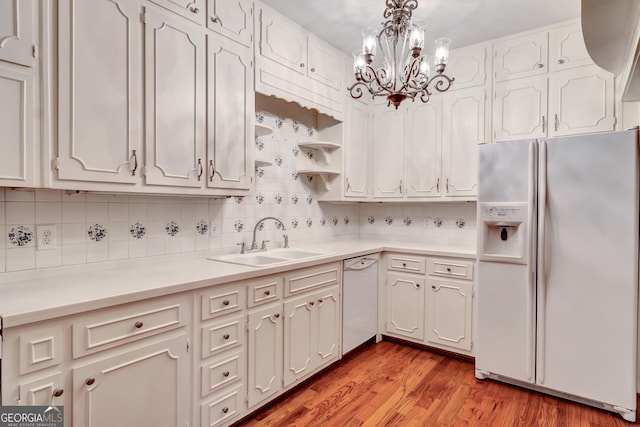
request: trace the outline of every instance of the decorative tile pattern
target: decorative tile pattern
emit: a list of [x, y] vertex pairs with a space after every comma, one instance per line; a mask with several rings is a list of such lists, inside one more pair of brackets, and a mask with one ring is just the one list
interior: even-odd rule
[[442, 227], [444, 223], [444, 222], [440, 217], [436, 217], [434, 220], [434, 225], [438, 228]]
[[259, 192], [257, 193], [256, 194], [256, 202], [259, 204], [263, 204], [264, 202], [264, 197], [263, 193]]
[[344, 219], [344, 224], [347, 225], [349, 224], [350, 220], [349, 216], [346, 216]]
[[209, 230], [209, 225], [208, 221], [203, 220], [199, 220], [196, 224], [196, 230], [197, 234], [202, 235], [206, 235]]
[[294, 229], [298, 227], [299, 223], [298, 224], [298, 220], [297, 218], [294, 218], [291, 220], [291, 224]]
[[263, 123], [265, 119], [265, 116], [263, 112], [256, 112], [255, 114], [256, 118], [256, 122], [261, 123]]
[[391, 216], [387, 216], [385, 219], [385, 223], [388, 225], [392, 225], [393, 223], [393, 218]]
[[259, 231], [263, 231], [264, 229], [264, 222], [260, 222], [257, 227], [258, 232]]
[[131, 236], [136, 239], [140, 239], [144, 237], [146, 233], [146, 229], [144, 225], [138, 222], [137, 222], [131, 226], [129, 231]]
[[282, 194], [278, 193], [276, 193], [274, 197], [276, 204], [280, 205], [282, 203], [283, 199], [283, 198]]
[[259, 151], [261, 151], [263, 150], [265, 146], [264, 143], [261, 138], [257, 138], [255, 143], [256, 147]]
[[403, 221], [404, 225], [408, 227], [411, 226], [412, 222], [413, 222], [411, 218], [409, 217], [405, 217]]
[[10, 243], [17, 246], [22, 247], [26, 245], [33, 240], [33, 233], [28, 227], [21, 225], [10, 229], [7, 235]]
[[294, 181], [298, 181], [299, 179], [299, 175], [297, 171], [293, 171], [292, 173], [292, 177]]
[[165, 229], [166, 232], [169, 236], [173, 237], [177, 235], [180, 231], [180, 227], [175, 221], [171, 221], [166, 224]]
[[292, 128], [294, 131], [294, 133], [298, 133], [299, 131], [299, 124], [297, 122], [293, 121], [292, 124]]
[[278, 166], [282, 166], [283, 162], [283, 159], [281, 155], [279, 154], [277, 154], [274, 160], [276, 165]]
[[259, 178], [260, 178], [264, 177], [265, 173], [265, 172], [264, 168], [260, 167], [256, 169], [256, 173], [258, 177]]
[[315, 129], [312, 127], [308, 127], [307, 129], [307, 133], [309, 137], [310, 137], [314, 136], [315, 132]]
[[297, 205], [299, 200], [299, 199], [298, 195], [294, 193], [291, 197], [291, 200], [294, 205]]
[[307, 204], [310, 205], [312, 204], [314, 200], [312, 194], [308, 194], [306, 200], [307, 200]]
[[332, 221], [333, 225], [336, 226], [337, 226], [337, 225], [339, 221], [337, 217], [338, 216], [333, 216]]
[[375, 217], [373, 216], [368, 216], [367, 220], [368, 224], [373, 225], [375, 222]]
[[323, 228], [325, 226], [327, 221], [325, 217], [322, 217], [320, 220], [320, 224]]
[[275, 120], [275, 125], [278, 129], [282, 128], [282, 127], [284, 123], [283, 119], [279, 117], [276, 117]]
[[464, 228], [466, 224], [466, 222], [464, 218], [458, 218], [456, 221], [456, 226], [460, 229]]
[[234, 228], [236, 232], [242, 232], [244, 228], [244, 225], [242, 220], [236, 220], [234, 224]]
[[236, 204], [240, 204], [243, 203], [244, 199], [244, 197], [238, 196], [236, 196], [235, 199]]
[[89, 239], [98, 242], [104, 240], [107, 235], [107, 229], [101, 224], [96, 223], [97, 224], [90, 225], [87, 232]]
[[294, 157], [298, 157], [299, 153], [299, 149], [297, 145], [294, 145], [292, 149], [292, 153]]
[[313, 223], [313, 222], [312, 218], [307, 218], [306, 223], [307, 223], [307, 227], [310, 228], [312, 227]]

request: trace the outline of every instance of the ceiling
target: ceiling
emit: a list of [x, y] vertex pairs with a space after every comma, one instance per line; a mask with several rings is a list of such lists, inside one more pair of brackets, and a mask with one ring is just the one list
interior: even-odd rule
[[[570, 19], [580, 17], [580, 0], [418, 0], [418, 7], [413, 14], [413, 19], [427, 22], [426, 40], [427, 44], [440, 37], [447, 37], [453, 40], [452, 49], [543, 26]], [[385, 0], [261, 0], [266, 4], [304, 27], [349, 55], [360, 47], [361, 41], [360, 31], [366, 27], [378, 27], [383, 20]], [[427, 52], [432, 53], [433, 49], [427, 48]]]

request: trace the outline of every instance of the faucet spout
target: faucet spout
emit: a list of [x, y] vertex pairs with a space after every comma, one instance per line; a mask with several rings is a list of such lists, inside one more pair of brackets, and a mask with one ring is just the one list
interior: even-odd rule
[[[252, 242], [250, 251], [251, 250], [257, 250], [258, 248], [256, 240], [256, 233], [258, 228], [264, 221], [269, 220], [273, 220], [281, 225], [283, 230], [287, 230], [283, 222], [279, 219], [275, 217], [269, 216], [261, 219], [257, 221], [256, 225], [254, 226]], [[266, 246], [265, 249], [266, 251]]]

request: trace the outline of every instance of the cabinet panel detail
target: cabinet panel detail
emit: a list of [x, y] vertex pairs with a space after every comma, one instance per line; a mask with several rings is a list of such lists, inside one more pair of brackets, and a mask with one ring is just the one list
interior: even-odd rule
[[200, 297], [201, 305], [201, 316], [202, 320], [207, 320], [225, 314], [241, 310], [244, 302], [246, 290], [244, 284], [239, 284], [226, 287], [215, 287], [202, 293]]
[[341, 277], [341, 269], [339, 264], [331, 264], [329, 265], [323, 265], [295, 271], [285, 275], [285, 296], [290, 296], [316, 288], [338, 284]]
[[19, 334], [20, 352], [20, 374], [24, 374], [30, 372], [60, 364], [64, 359], [64, 355], [63, 350], [67, 343], [62, 326], [43, 326], [37, 331], [26, 331]]
[[244, 45], [252, 48], [253, 30], [252, 4], [251, 0], [208, 0], [208, 6], [207, 27], [212, 30]]
[[[65, 397], [63, 375], [59, 372], [54, 374], [25, 383], [20, 384], [19, 389], [19, 398], [22, 405], [35, 406], [45, 406], [56, 405], [63, 406]], [[54, 395], [59, 388], [63, 390], [62, 395], [57, 397]]]
[[244, 351], [223, 359], [215, 361], [202, 366], [201, 377], [201, 396], [205, 397], [219, 390], [228, 385], [243, 379], [244, 363]]
[[211, 427], [229, 425], [229, 424], [224, 421], [230, 420], [238, 414], [242, 409], [242, 388], [237, 388], [230, 392], [222, 395], [221, 397], [214, 399], [210, 402], [201, 405], [201, 415], [202, 425]]
[[241, 318], [235, 319], [225, 323], [202, 328], [202, 357], [205, 358], [223, 351], [244, 345], [244, 323]]
[[27, 66], [32, 66], [34, 59], [32, 54], [33, 34], [33, 23], [32, 25], [34, 0], [5, 0], [0, 3], [0, 60]]

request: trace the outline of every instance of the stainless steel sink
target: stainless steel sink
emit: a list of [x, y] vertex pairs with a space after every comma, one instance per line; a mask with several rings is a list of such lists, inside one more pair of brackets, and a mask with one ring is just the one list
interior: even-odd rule
[[233, 254], [210, 257], [207, 259], [218, 261], [251, 266], [263, 266], [289, 262], [295, 260], [314, 257], [324, 255], [321, 253], [288, 249], [276, 249], [257, 253], [238, 254], [240, 253]]

